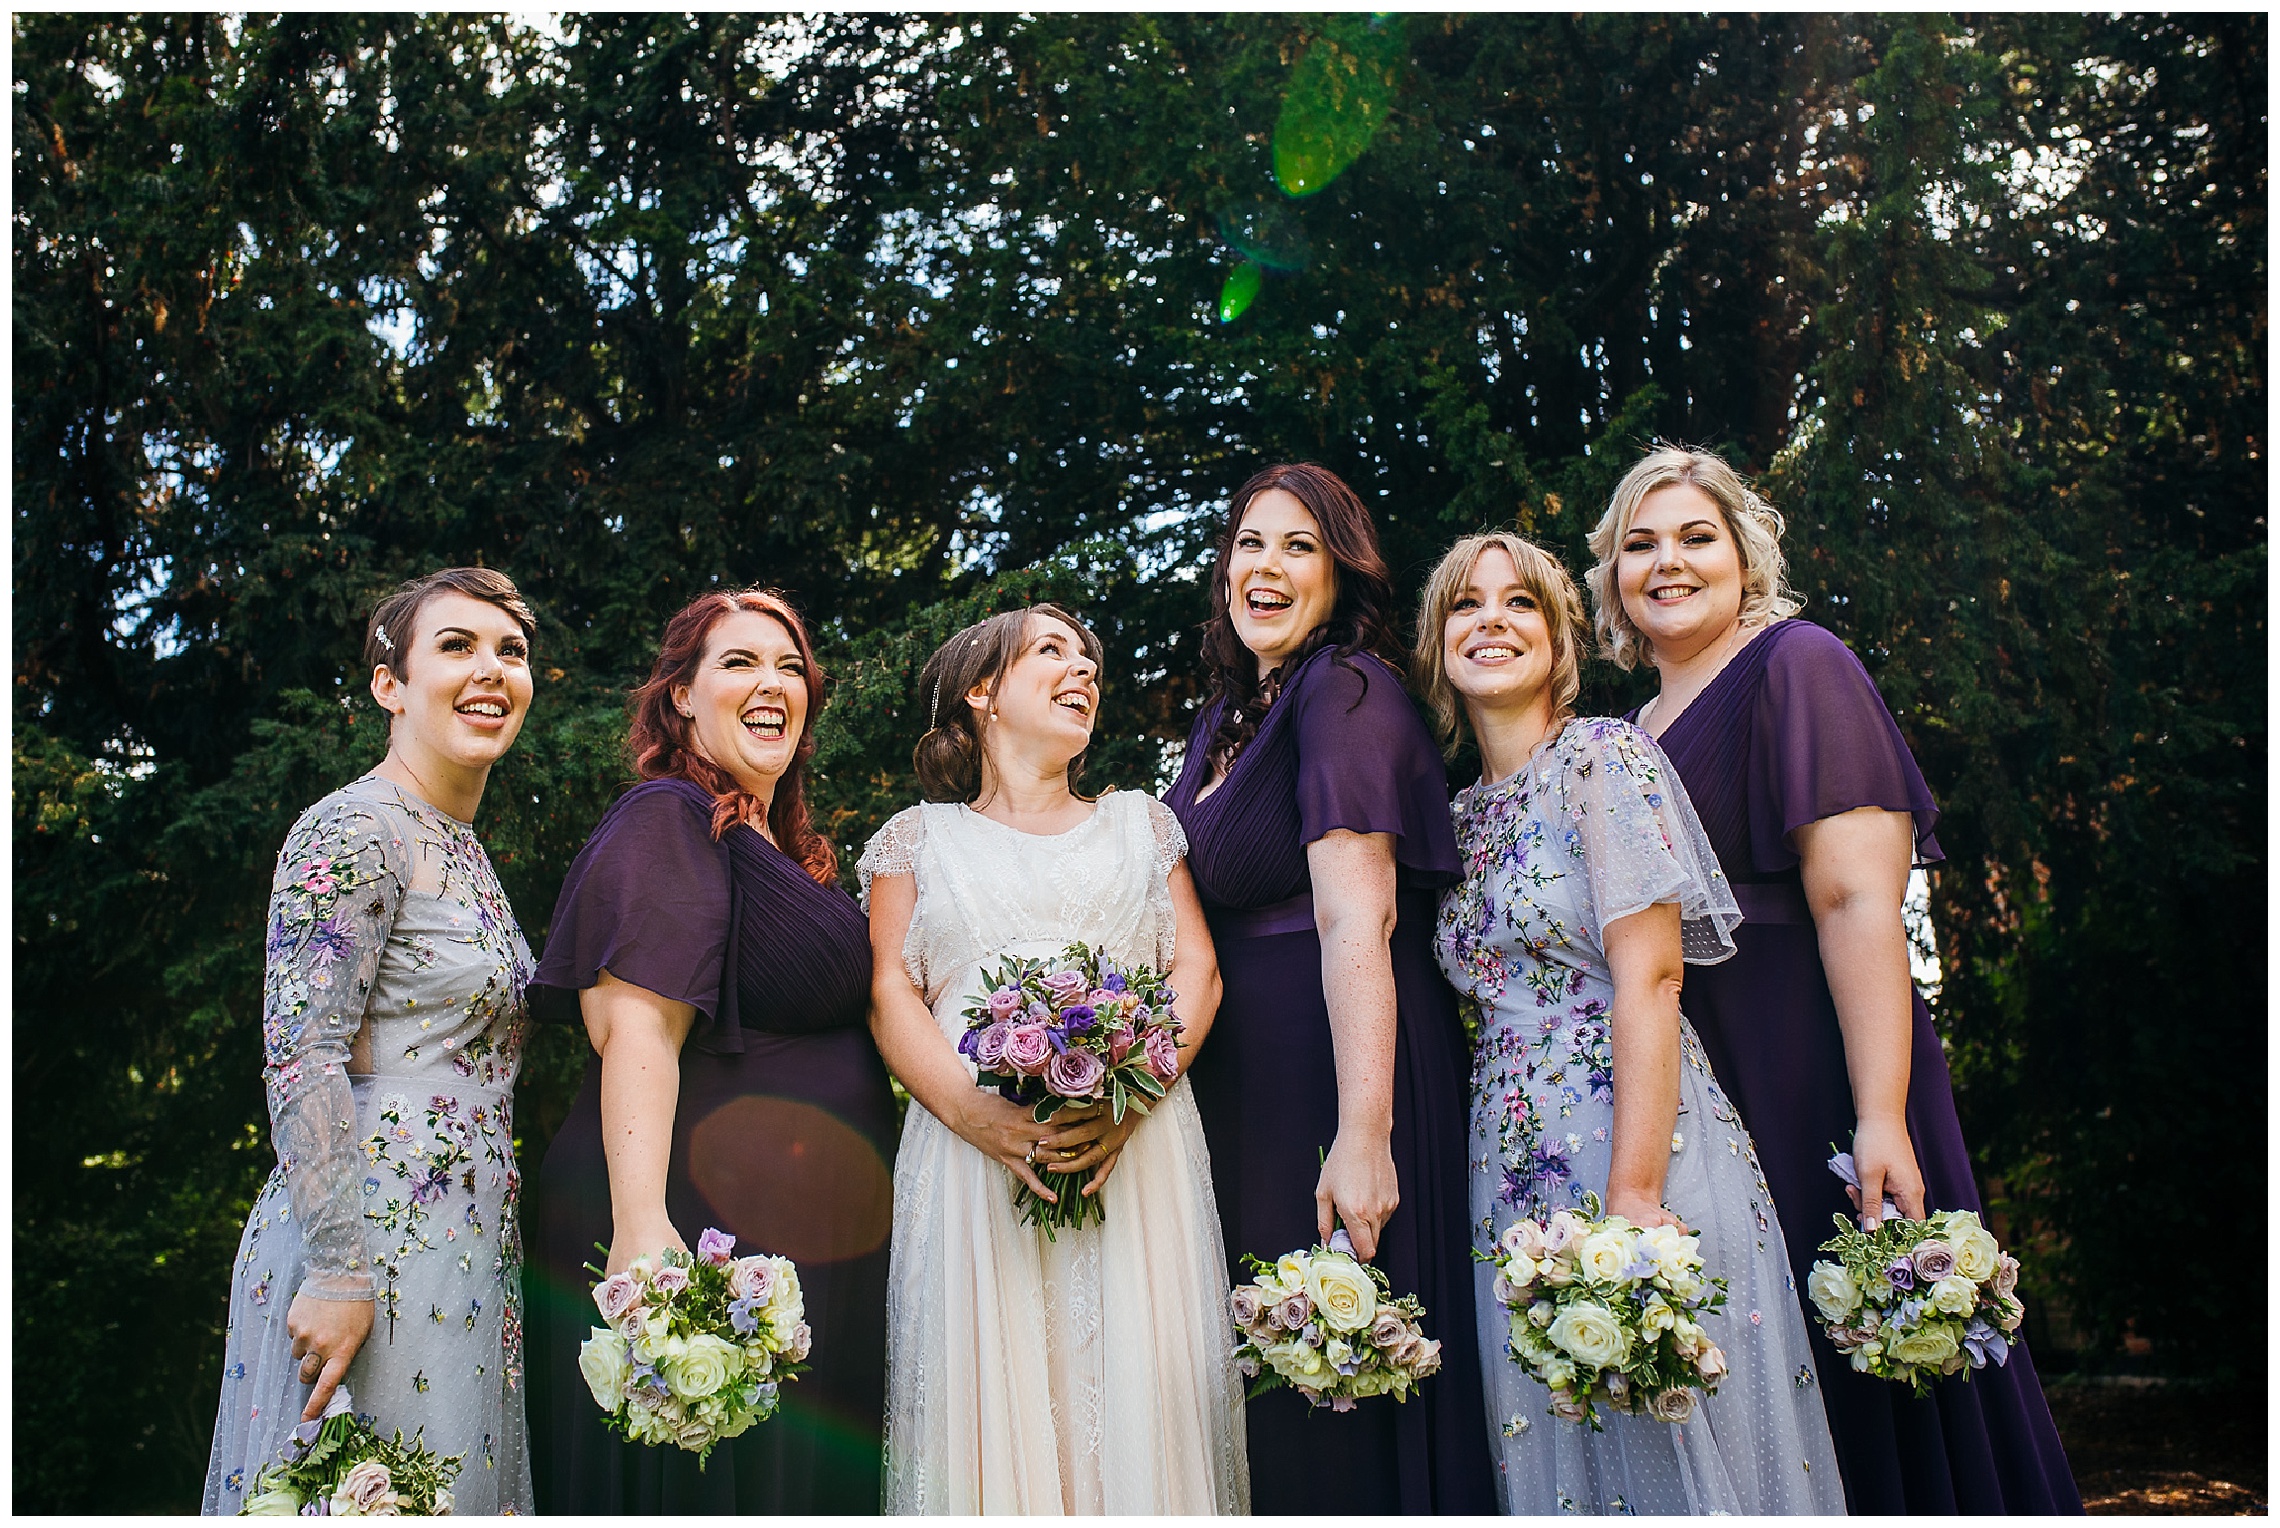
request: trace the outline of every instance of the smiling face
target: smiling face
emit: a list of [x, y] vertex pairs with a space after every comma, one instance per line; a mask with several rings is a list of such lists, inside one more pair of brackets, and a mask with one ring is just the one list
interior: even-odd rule
[[509, 749], [527, 715], [533, 693], [528, 640], [517, 621], [497, 605], [449, 590], [427, 599], [416, 615], [416, 629], [404, 644], [403, 674], [385, 665], [375, 669], [371, 692], [391, 717], [391, 750], [403, 754], [423, 779], [439, 765], [449, 769], [485, 771]]
[[1289, 658], [1333, 613], [1338, 592], [1336, 563], [1325, 545], [1315, 516], [1298, 497], [1284, 489], [1270, 488], [1251, 499], [1227, 556], [1229, 613], [1237, 636], [1256, 657], [1262, 677]]
[[1657, 663], [1683, 663], [1725, 638], [1738, 618], [1745, 589], [1740, 551], [1716, 501], [1690, 484], [1670, 484], [1645, 496], [1619, 544], [1614, 580], [1626, 614], [1650, 644]]
[[997, 681], [994, 694], [987, 686], [976, 686], [965, 698], [977, 715], [977, 731], [986, 753], [1014, 748], [1052, 767], [1063, 767], [1089, 746], [1099, 705], [1098, 667], [1077, 631], [1057, 617], [1035, 612], [1028, 617], [1021, 650]]
[[702, 656], [689, 683], [672, 687], [672, 703], [691, 720], [691, 744], [701, 756], [729, 773], [741, 789], [764, 800], [771, 800], [775, 786], [794, 761], [810, 707], [806, 662], [787, 629], [770, 615], [738, 609], [717, 620], [708, 632]]
[[1466, 583], [1454, 599], [1443, 622], [1443, 662], [1450, 683], [1474, 714], [1551, 705], [1550, 680], [1558, 658], [1552, 631], [1535, 593], [1523, 583], [1512, 556], [1503, 547], [1491, 545], [1476, 559]]

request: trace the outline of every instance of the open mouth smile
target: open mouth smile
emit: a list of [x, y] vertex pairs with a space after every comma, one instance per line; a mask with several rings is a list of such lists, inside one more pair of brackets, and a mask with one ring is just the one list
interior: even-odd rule
[[749, 734], [764, 740], [779, 740], [785, 735], [788, 716], [785, 708], [772, 704], [761, 704], [747, 710], [740, 720]]
[[1690, 597], [1700, 591], [1694, 586], [1672, 585], [1663, 585], [1651, 588], [1647, 591], [1649, 599], [1659, 603], [1674, 603]]
[[1268, 618], [1286, 611], [1295, 603], [1292, 598], [1278, 591], [1262, 588], [1254, 588], [1246, 592], [1245, 603], [1247, 610], [1255, 617]]
[[504, 700], [485, 696], [464, 701], [454, 708], [457, 713], [466, 716], [495, 720], [505, 719], [510, 709]]
[[1092, 708], [1092, 701], [1090, 695], [1082, 689], [1073, 689], [1060, 692], [1053, 697], [1053, 705], [1074, 711], [1081, 716], [1089, 718]]
[[1500, 662], [1517, 659], [1520, 654], [1519, 648], [1509, 643], [1489, 642], [1467, 649], [1464, 655], [1468, 660], [1486, 663]]

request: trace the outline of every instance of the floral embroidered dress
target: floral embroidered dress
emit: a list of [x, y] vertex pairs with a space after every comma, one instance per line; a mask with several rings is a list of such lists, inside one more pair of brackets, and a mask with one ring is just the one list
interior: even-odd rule
[[[1684, 959], [1700, 965], [1726, 959], [1740, 914], [1682, 786], [1651, 738], [1626, 722], [1574, 719], [1508, 779], [1463, 790], [1453, 806], [1466, 879], [1443, 897], [1434, 945], [1443, 971], [1480, 1020], [1472, 1092], [1470, 1208], [1476, 1247], [1485, 1252], [1514, 1220], [1581, 1205], [1587, 1190], [1605, 1195], [1614, 1121], [1613, 984], [1602, 938], [1608, 924], [1664, 901], [1680, 905]], [[1705, 1323], [1731, 1365], [1717, 1392], [1683, 1425], [1612, 1413], [1599, 1434], [1550, 1415], [1547, 1390], [1506, 1356], [1507, 1312], [1492, 1298], [1492, 1270], [1477, 1267], [1477, 1326], [1503, 1510], [1508, 1513], [1843, 1513], [1845, 1504], [1779, 1224], [1748, 1134], [1710, 1072], [1692, 1027], [1681, 1021], [1680, 1108], [1663, 1201], [1700, 1235], [1707, 1270], [1730, 1281], [1726, 1309]]]
[[522, 1385], [520, 1263], [511, 1110], [532, 957], [485, 853], [471, 829], [378, 776], [365, 776], [318, 802], [296, 822], [279, 860], [269, 909], [264, 1000], [264, 1074], [278, 1164], [251, 1211], [234, 1266], [223, 1380], [203, 1504], [205, 1514], [235, 1514], [248, 1486], [298, 1420], [311, 1388], [300, 1381], [285, 1317], [295, 1295], [376, 1302], [375, 1327], [345, 1377], [359, 1412], [444, 1454], [465, 1454], [453, 1495], [462, 1514], [530, 1510]]

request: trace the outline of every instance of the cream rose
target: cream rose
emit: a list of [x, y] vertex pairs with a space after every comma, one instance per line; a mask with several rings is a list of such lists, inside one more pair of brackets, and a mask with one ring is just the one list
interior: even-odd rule
[[742, 1366], [742, 1354], [734, 1345], [711, 1333], [702, 1333], [688, 1339], [683, 1350], [662, 1365], [662, 1375], [671, 1394], [685, 1401], [711, 1395], [722, 1387]]
[[1992, 1277], [1992, 1289], [1997, 1296], [2007, 1298], [2014, 1294], [2020, 1273], [2020, 1265], [2014, 1257], [2006, 1253], [1998, 1256], [1996, 1269]]
[[1350, 1258], [1325, 1256], [1313, 1259], [1306, 1274], [1306, 1292], [1324, 1324], [1336, 1332], [1351, 1332], [1367, 1328], [1377, 1313], [1376, 1289], [1366, 1271]]
[[1581, 1265], [1588, 1276], [1597, 1280], [1610, 1282], [1620, 1279], [1633, 1260], [1632, 1237], [1627, 1233], [1613, 1228], [1596, 1234], [1583, 1241], [1580, 1257]]
[[1860, 1304], [1862, 1293], [1852, 1274], [1840, 1264], [1826, 1261], [1814, 1263], [1807, 1280], [1807, 1294], [1825, 1320], [1832, 1323], [1844, 1321]]
[[1713, 1344], [1705, 1344], [1693, 1360], [1696, 1371], [1706, 1385], [1714, 1386], [1728, 1371], [1728, 1363], [1722, 1349]]
[[1976, 1215], [1960, 1211], [1950, 1223], [1950, 1238], [1955, 1254], [1955, 1273], [1974, 1282], [1984, 1281], [1994, 1276], [2001, 1253], [1998, 1242], [1979, 1222]]
[[796, 1267], [789, 1259], [774, 1259], [774, 1276], [766, 1304], [771, 1317], [793, 1309], [804, 1308], [803, 1295]]
[[1595, 1368], [1618, 1366], [1629, 1354], [1631, 1343], [1630, 1335], [1611, 1311], [1596, 1302], [1584, 1301], [1566, 1307], [1553, 1321], [1548, 1334], [1553, 1341], [1582, 1364]]
[[596, 1403], [607, 1413], [615, 1413], [624, 1398], [624, 1389], [630, 1370], [630, 1355], [626, 1341], [608, 1328], [592, 1328], [590, 1338], [580, 1347], [578, 1367]]
[[1977, 1286], [1968, 1279], [1956, 1274], [1934, 1282], [1929, 1293], [1930, 1302], [1939, 1310], [1950, 1315], [1968, 1315], [1977, 1303]]
[[303, 1503], [300, 1495], [286, 1487], [278, 1487], [250, 1496], [240, 1510], [241, 1515], [298, 1515]]
[[331, 1515], [372, 1515], [392, 1493], [392, 1477], [387, 1467], [376, 1459], [366, 1459], [353, 1466], [337, 1483], [330, 1503]]
[[1936, 1367], [1944, 1363], [1959, 1351], [1955, 1334], [1942, 1323], [1921, 1328], [1888, 1344], [1888, 1352], [1894, 1360], [1905, 1364]]

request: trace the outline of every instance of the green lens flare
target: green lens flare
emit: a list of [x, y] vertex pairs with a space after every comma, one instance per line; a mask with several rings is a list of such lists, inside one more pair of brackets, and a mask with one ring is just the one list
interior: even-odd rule
[[1215, 222], [1222, 239], [1240, 257], [1269, 270], [1286, 273], [1304, 270], [1311, 260], [1310, 244], [1296, 209], [1285, 202], [1253, 199], [1230, 205], [1219, 214]]
[[1256, 297], [1262, 285], [1263, 273], [1259, 265], [1245, 260], [1229, 274], [1223, 286], [1218, 305], [1218, 317], [1221, 324], [1232, 323], [1246, 311]]
[[1293, 198], [1317, 194], [1361, 156], [1389, 115], [1407, 53], [1405, 26], [1399, 16], [1334, 15], [1296, 67], [1276, 125], [1273, 142], [1274, 173], [1281, 188]]

